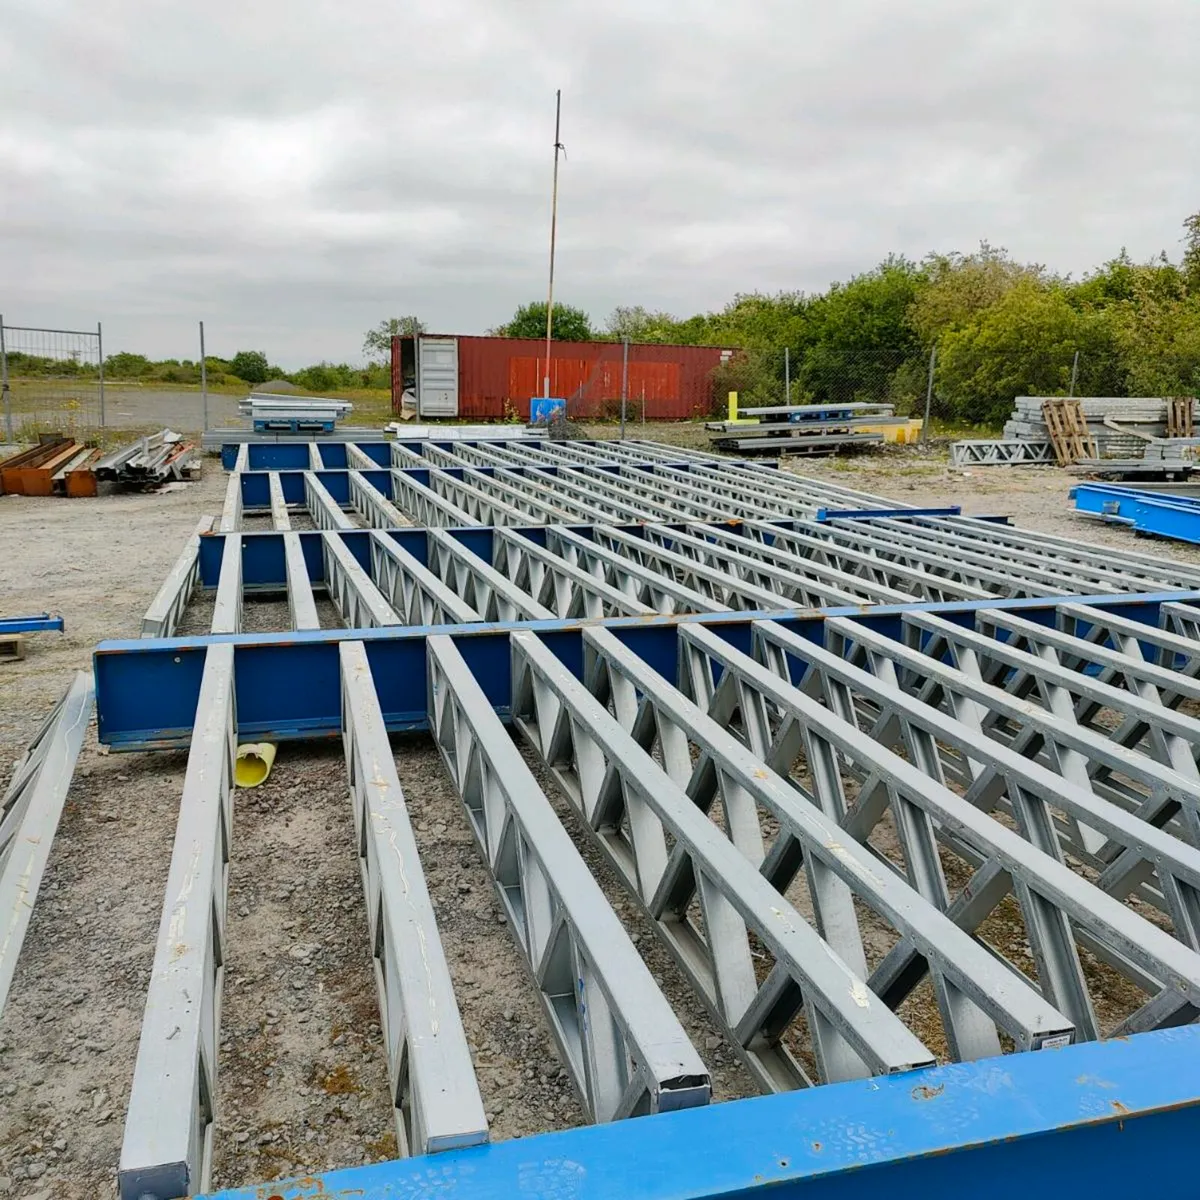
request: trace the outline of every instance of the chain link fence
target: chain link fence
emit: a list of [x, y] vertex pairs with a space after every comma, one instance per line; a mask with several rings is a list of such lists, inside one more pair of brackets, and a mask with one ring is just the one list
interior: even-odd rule
[[[858, 402], [893, 404], [898, 416], [930, 417], [955, 426], [998, 431], [1012, 411], [1016, 396], [1110, 396], [1179, 394], [1195, 390], [1173, 382], [1129, 377], [1112, 355], [1081, 349], [1068, 343], [1038, 350], [970, 349], [952, 345], [855, 353], [823, 347], [796, 353], [781, 348], [742, 350], [712, 373], [713, 414], [725, 416], [728, 392], [738, 392], [740, 409], [766, 405], [835, 404]], [[1164, 363], [1165, 378], [1175, 378]]]
[[6, 325], [0, 316], [0, 391], [3, 403], [4, 434], [8, 442], [35, 440], [40, 433], [78, 434], [105, 425], [105, 392], [102, 330], [98, 324], [95, 331], [68, 330]]

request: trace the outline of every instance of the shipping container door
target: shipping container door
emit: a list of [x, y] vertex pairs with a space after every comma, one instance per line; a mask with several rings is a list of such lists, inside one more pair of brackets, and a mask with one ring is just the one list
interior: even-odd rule
[[459, 405], [459, 376], [458, 343], [456, 338], [420, 337], [419, 342], [418, 381], [419, 416], [424, 417], [457, 417]]

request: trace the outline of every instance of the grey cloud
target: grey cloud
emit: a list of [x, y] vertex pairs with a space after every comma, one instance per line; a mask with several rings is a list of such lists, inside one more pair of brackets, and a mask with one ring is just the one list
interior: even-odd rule
[[204, 318], [217, 352], [257, 343], [284, 364], [357, 356], [363, 330], [384, 316], [413, 311], [439, 329], [477, 332], [544, 289], [553, 87], [565, 88], [558, 294], [601, 319], [616, 303], [643, 303], [685, 314], [722, 304], [738, 290], [815, 289], [871, 266], [888, 252], [969, 249], [982, 238], [1076, 275], [1127, 246], [1136, 257], [1178, 249], [1181, 218], [1199, 206], [1194, 117], [1200, 90], [1189, 56], [1200, 32], [1200, 8], [1190, 0], [973, 0], [851, 0], [837, 5], [795, 0], [640, 0], [408, 0], [404, 4], [211, 0], [202, 8], [128, 0], [11, 0], [0, 33], [0, 82], [8, 118], [0, 134], [0, 309], [11, 322], [74, 325], [104, 319], [109, 346], [191, 356], [196, 319]]

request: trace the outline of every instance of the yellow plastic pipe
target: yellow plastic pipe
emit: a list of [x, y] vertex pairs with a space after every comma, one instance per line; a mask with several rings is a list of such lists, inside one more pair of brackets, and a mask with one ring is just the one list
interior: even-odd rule
[[735, 391], [730, 391], [728, 397], [728, 420], [731, 422], [738, 420], [738, 393]]
[[244, 744], [238, 747], [235, 764], [235, 781], [238, 788], [249, 788], [257, 786], [267, 779], [275, 759], [277, 747], [274, 743], [264, 743]]

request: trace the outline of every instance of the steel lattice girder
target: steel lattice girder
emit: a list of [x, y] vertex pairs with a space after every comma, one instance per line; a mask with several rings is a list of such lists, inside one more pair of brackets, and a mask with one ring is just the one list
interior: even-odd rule
[[1047, 464], [1054, 465], [1056, 461], [1052, 444], [1049, 440], [997, 439], [969, 439], [952, 443], [950, 449], [951, 465], [958, 467], [972, 465]]
[[421, 1154], [487, 1142], [488, 1132], [482, 1101], [402, 791], [364, 646], [351, 640], [340, 646], [343, 705], [343, 736], [383, 1031], [389, 1059], [389, 1080], [400, 1155]]
[[[719, 809], [722, 826], [733, 843], [783, 895], [803, 865], [814, 919], [835, 951], [865, 979], [867, 962], [854, 900], [862, 902], [903, 937], [919, 941], [935, 966], [938, 1002], [951, 1055], [959, 1061], [1001, 1053], [997, 1024], [1023, 1049], [1064, 1044], [1072, 1038], [1070, 1022], [943, 915], [945, 888], [936, 869], [916, 873], [912, 888], [893, 873], [880, 874], [872, 851], [847, 837], [837, 824], [844, 815], [844, 800], [833, 783], [833, 758], [812, 733], [807, 747], [813, 760], [820, 760], [823, 784], [811, 798], [800, 793], [791, 780], [763, 767], [767, 732], [742, 715], [747, 745], [674, 688], [605, 629], [585, 631], [585, 681], [591, 693], [611, 706], [619, 721], [647, 755], [657, 749], [666, 770], [704, 813]], [[685, 910], [698, 885], [687, 854], [672, 854], [662, 888], [672, 896], [672, 908]], [[927, 864], [935, 846], [931, 821], [914, 811], [903, 829], [909, 841], [923, 850]], [[804, 1002], [782, 983], [770, 1024]], [[776, 841], [768, 851], [764, 844], [762, 816], [777, 826]]]
[[[878, 585], [906, 591], [915, 585], [932, 598], [972, 595], [971, 589], [998, 595], [1097, 591], [1118, 587], [1135, 591], [1200, 585], [1200, 570], [1134, 553], [1109, 550], [969, 518], [896, 515], [865, 520], [787, 521], [797, 506], [786, 501], [776, 506], [739, 506], [743, 534], [769, 545], [782, 541], [788, 560], [774, 565], [794, 567], [798, 556]], [[554, 475], [524, 467], [525, 477], [493, 469], [426, 469], [390, 472], [320, 472], [315, 481], [345, 497], [332, 504], [320, 495], [312, 518], [321, 528], [344, 528], [349, 523], [332, 514], [341, 505], [355, 507], [372, 526], [395, 527], [398, 505], [426, 526], [551, 524], [581, 520], [624, 520], [677, 521], [726, 521], [731, 512], [711, 503], [682, 505], [673, 502], [683, 484], [663, 482], [654, 492], [669, 504], [637, 500], [638, 488], [645, 492], [647, 473], [633, 468], [618, 477], [606, 470], [595, 470], [586, 487], [575, 483], [572, 468], [552, 468]], [[267, 504], [269, 483], [250, 474], [246, 490]], [[290, 480], [307, 476], [281, 475], [285, 494], [295, 489]], [[708, 483], [704, 496], [720, 498], [723, 489]], [[890, 566], [898, 575], [890, 582], [880, 577]], [[531, 482], [529, 473], [545, 476]], [[355, 476], [352, 496], [349, 476]]]
[[[946, 908], [954, 920], [973, 932], [1011, 890], [1019, 904], [1043, 991], [1071, 1016], [1082, 1038], [1098, 1034], [1090, 994], [1075, 946], [1074, 927], [1086, 932], [1086, 947], [1152, 994], [1167, 985], [1191, 1002], [1198, 994], [1200, 955], [1068, 868], [1054, 830], [1051, 809], [1057, 807], [1153, 862], [1190, 912], [1200, 874], [1200, 854], [1189, 846], [989, 738], [972, 724], [973, 709], [960, 721], [907, 695], [884, 664], [903, 658], [905, 646], [838, 618], [825, 626], [834, 648], [826, 649], [767, 621], [757, 624], [754, 659], [697, 626], [680, 630], [690, 658], [680, 669], [693, 690], [712, 695], [709, 705], [719, 716], [752, 698], [772, 730], [764, 761], [790, 771], [815, 723], [823, 720], [833, 731], [842, 770], [859, 783], [857, 798], [840, 819], [850, 835], [866, 840], [888, 811], [902, 829], [898, 805], [920, 809], [933, 818], [941, 838], [976, 872]], [[891, 1002], [898, 1003], [919, 980], [925, 967], [910, 946], [900, 945], [871, 976]], [[965, 797], [946, 787], [942, 755], [959, 755], [972, 769]], [[1019, 832], [986, 815], [1002, 788], [1006, 792]], [[876, 655], [873, 675], [845, 660], [854, 655], [847, 641]], [[927, 852], [923, 867], [905, 842], [905, 867], [910, 873], [939, 868]], [[719, 687], [711, 684], [711, 664], [722, 667]], [[907, 759], [897, 758], [888, 745], [903, 746]], [[789, 682], [799, 671], [804, 674], [804, 689]], [[871, 705], [867, 721], [860, 720], [862, 701]]]
[[159, 1200], [186, 1195], [207, 1188], [211, 1159], [224, 950], [226, 900], [236, 736], [233, 645], [224, 642], [207, 648], [183, 791], [125, 1125], [119, 1172], [121, 1200]]
[[[785, 1041], [792, 1013], [780, 1012], [782, 997], [797, 993], [807, 1002], [818, 1079], [822, 1082], [911, 1069], [932, 1062], [933, 1055], [898, 1018], [872, 999], [863, 981], [694, 804], [685, 792], [532, 632], [516, 629], [510, 636], [513, 658], [512, 700], [514, 720], [555, 777], [580, 819], [634, 898], [643, 906], [664, 942], [763, 1090], [786, 1090], [812, 1081]], [[689, 920], [675, 906], [667, 870], [673, 854], [687, 857], [695, 878], [700, 917]], [[756, 980], [751, 935], [775, 964], [763, 982]]]
[[52, 709], [22, 757], [16, 762], [9, 785], [0, 800], [0, 945], [0, 1010], [2, 1014], [67, 794], [91, 714], [94, 697], [92, 683], [86, 674], [78, 671], [68, 689]]
[[530, 971], [548, 1021], [586, 1113], [595, 1122], [707, 1104], [710, 1094], [709, 1074], [649, 972], [451, 639], [431, 636], [428, 643], [429, 701], [434, 737], [494, 880], [511, 929]]

